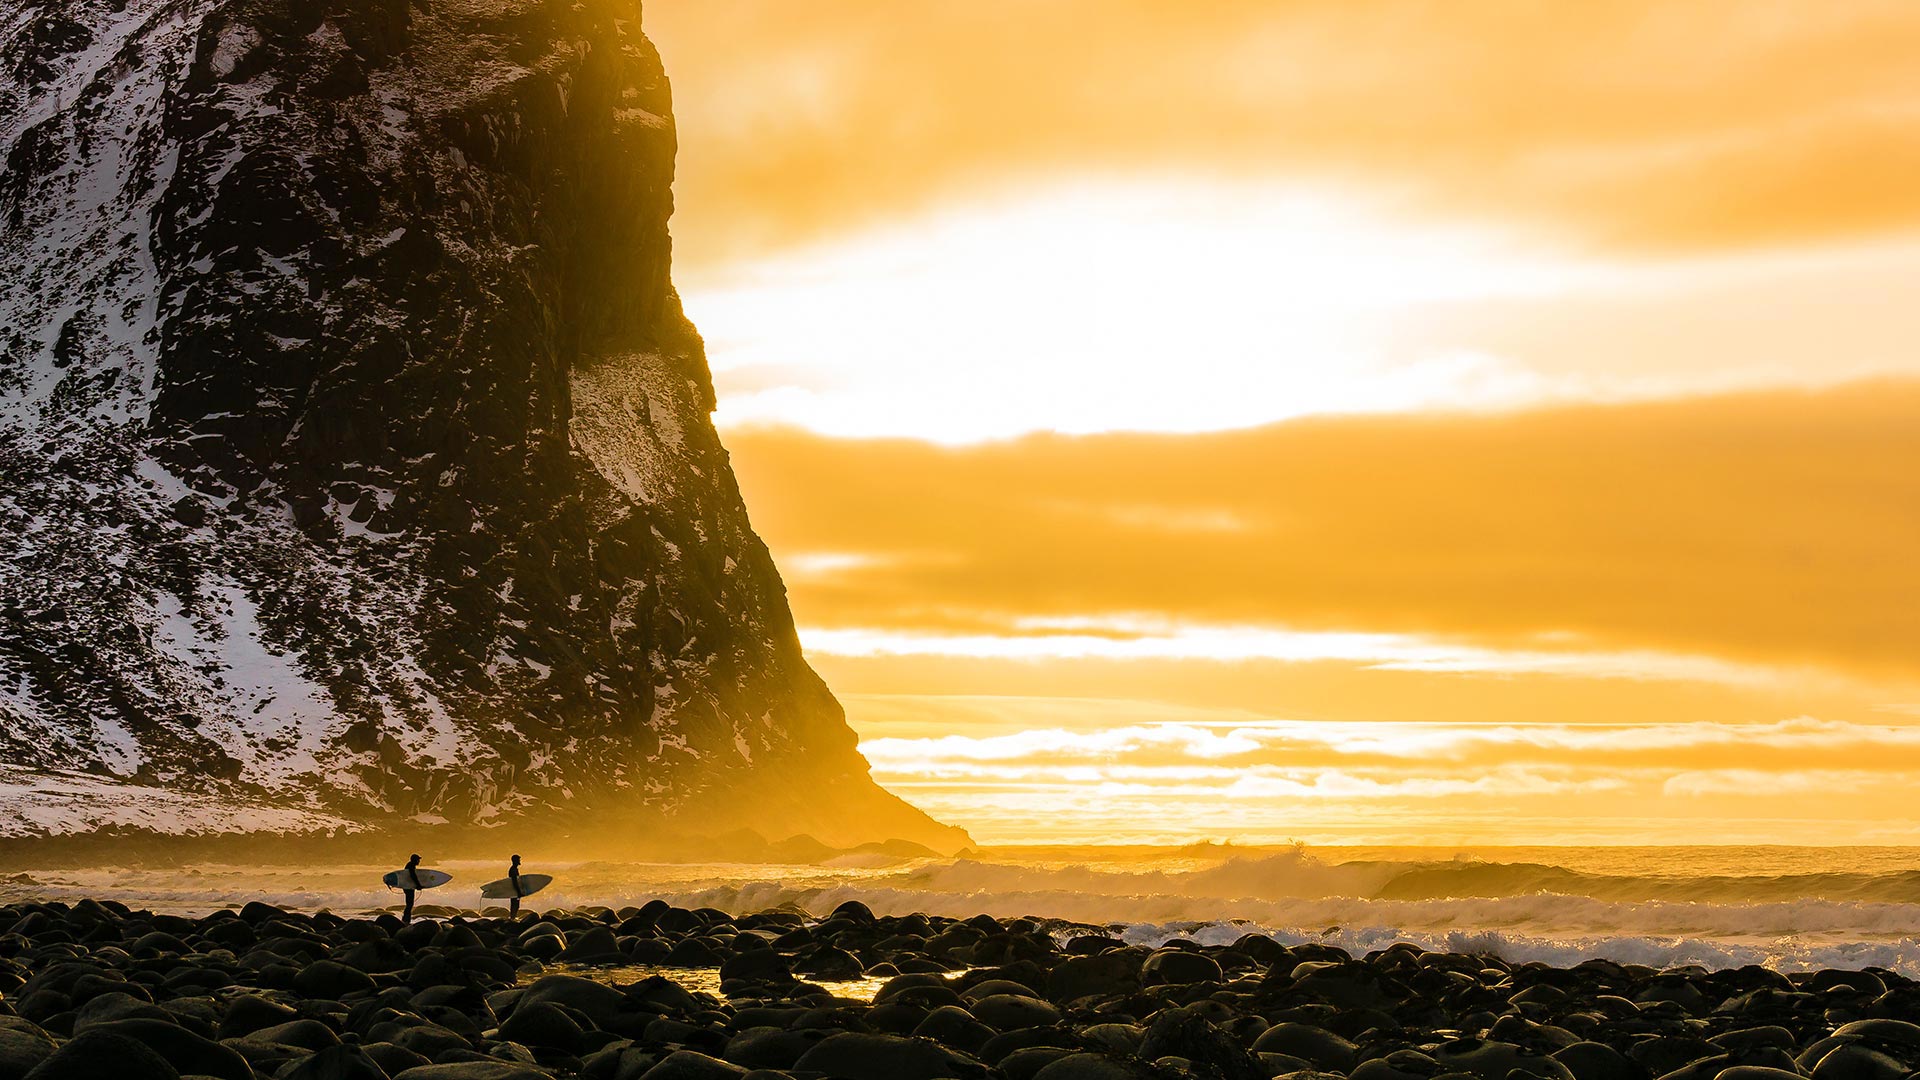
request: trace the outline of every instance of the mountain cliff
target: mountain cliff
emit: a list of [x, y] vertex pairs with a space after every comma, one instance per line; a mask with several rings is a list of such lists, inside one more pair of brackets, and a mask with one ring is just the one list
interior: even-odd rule
[[714, 398], [700, 338], [684, 316], [669, 275], [674, 133], [668, 81], [630, 0], [32, 0], [0, 17], [0, 682], [0, 801], [20, 833], [121, 826], [166, 831], [320, 830], [411, 823], [453, 828], [551, 823], [574, 833], [745, 828], [844, 843], [899, 837], [950, 850], [966, 840], [873, 785], [836, 701], [802, 659], [777, 569], [754, 533], [710, 417]]

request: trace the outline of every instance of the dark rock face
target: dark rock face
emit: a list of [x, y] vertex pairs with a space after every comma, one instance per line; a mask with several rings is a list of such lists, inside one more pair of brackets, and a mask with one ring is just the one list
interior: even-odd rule
[[[801, 657], [778, 574], [751, 526], [709, 415], [714, 399], [702, 348], [669, 280], [674, 134], [667, 80], [632, 0], [507, 0], [431, 5], [392, 0], [34, 0], [0, 22], [0, 620], [0, 756], [17, 769], [65, 774], [65, 803], [37, 804], [43, 829], [136, 825], [160, 830], [244, 827], [298, 829], [377, 819], [489, 824], [567, 812], [604, 823], [680, 815], [714, 830], [764, 821], [838, 842], [899, 836], [950, 849], [965, 840], [873, 786], [836, 702]], [[131, 799], [128, 785], [168, 787], [172, 803]]]

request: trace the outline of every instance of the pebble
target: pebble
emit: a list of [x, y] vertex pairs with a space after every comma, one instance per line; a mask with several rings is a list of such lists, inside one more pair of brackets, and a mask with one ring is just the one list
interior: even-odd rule
[[[1565, 969], [1399, 946], [1355, 958], [1334, 947], [1248, 935], [1228, 946], [1176, 941], [1154, 950], [1125, 944], [1099, 928], [1043, 920], [880, 915], [854, 901], [815, 921], [790, 910], [737, 915], [652, 902], [641, 908], [552, 912], [516, 921], [449, 910], [413, 923], [304, 914], [257, 903], [195, 920], [85, 901], [0, 905], [0, 1080], [947, 1080], [1139, 1080], [1190, 1077], [1224, 1080], [1905, 1080], [1920, 1068], [1920, 984], [1891, 971], [1657, 970], [1596, 960]], [[587, 976], [598, 968], [665, 962], [718, 974], [721, 994], [698, 993], [660, 975], [613, 983]], [[820, 983], [865, 978], [880, 987], [872, 1002], [839, 997]]]

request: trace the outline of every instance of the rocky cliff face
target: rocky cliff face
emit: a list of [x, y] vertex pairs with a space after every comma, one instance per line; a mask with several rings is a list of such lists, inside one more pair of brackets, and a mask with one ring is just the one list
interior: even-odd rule
[[683, 315], [669, 276], [674, 134], [667, 78], [629, 0], [29, 0], [0, 19], [0, 727], [0, 794], [43, 831], [119, 822], [161, 829], [307, 828], [401, 820], [485, 825], [555, 816], [623, 828], [670, 822], [711, 830], [746, 825], [840, 842], [902, 837], [951, 848], [963, 839], [873, 786], [836, 702], [801, 658], [778, 573], [752, 529], [709, 415], [713, 397], [700, 339]]

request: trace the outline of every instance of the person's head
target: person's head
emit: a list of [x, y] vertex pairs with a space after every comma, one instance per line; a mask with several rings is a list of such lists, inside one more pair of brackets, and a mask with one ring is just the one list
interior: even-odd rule
[[517, 854], [511, 855], [511, 861], [513, 865], [519, 865], [521, 861], [521, 856]]
[[410, 867], [418, 864], [421, 860], [422, 856], [417, 853], [410, 855], [408, 863]]

